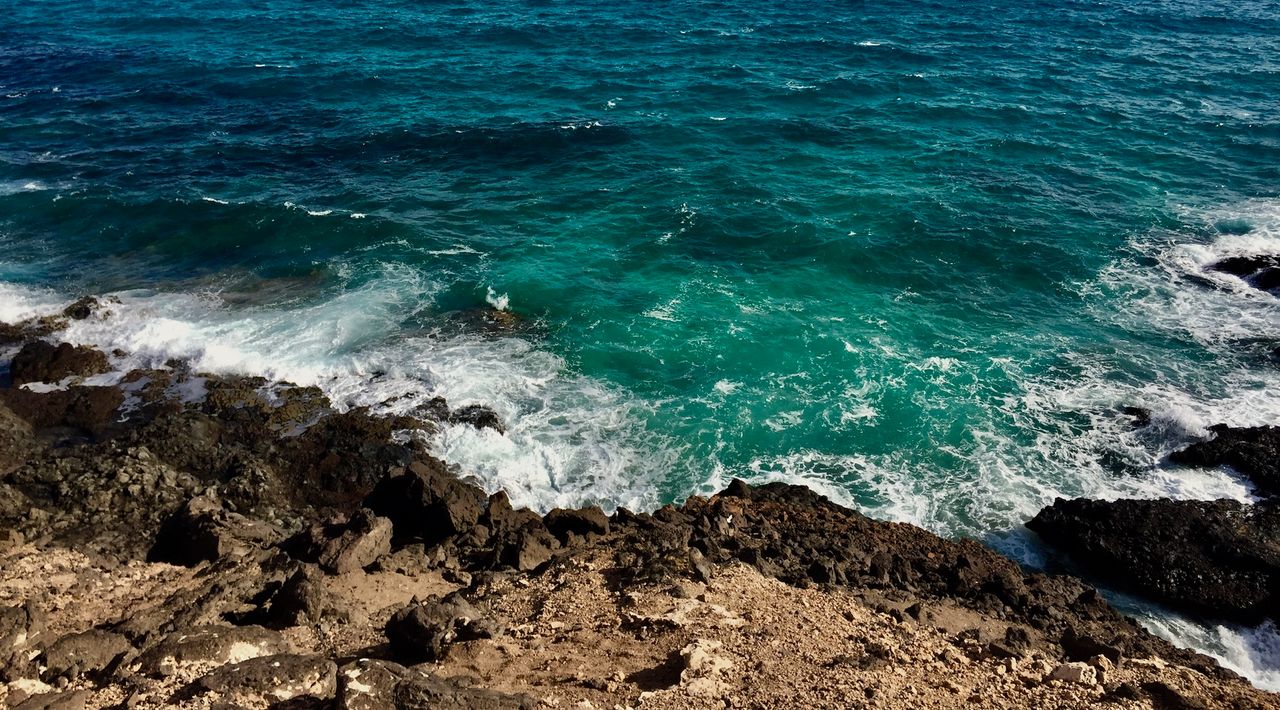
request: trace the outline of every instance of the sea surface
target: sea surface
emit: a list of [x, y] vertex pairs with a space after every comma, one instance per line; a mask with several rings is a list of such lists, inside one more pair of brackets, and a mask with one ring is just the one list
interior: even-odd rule
[[[451, 427], [433, 445], [463, 473], [536, 509], [592, 503], [641, 509], [720, 489], [733, 478], [803, 483], [875, 517], [913, 522], [944, 535], [976, 537], [1034, 567], [1056, 562], [1021, 525], [1056, 496], [1252, 498], [1248, 484], [1227, 472], [1171, 468], [1162, 459], [1216, 423], [1270, 424], [1280, 419], [1280, 300], [1204, 267], [1227, 255], [1280, 251], [1280, 7], [1272, 0], [792, 2], [449, 2], [0, 0], [0, 319], [45, 312], [81, 294], [116, 294], [111, 316], [76, 324], [65, 337], [134, 353], [124, 366], [188, 357], [207, 370], [254, 373], [322, 386], [340, 405], [406, 411], [433, 395], [495, 407], [508, 434]], [[1280, 688], [1280, 638], [1274, 630], [1203, 625], [1112, 595], [1162, 634], [1214, 654], [1264, 687]], [[1136, 431], [1123, 406], [1150, 408], [1154, 424]]]

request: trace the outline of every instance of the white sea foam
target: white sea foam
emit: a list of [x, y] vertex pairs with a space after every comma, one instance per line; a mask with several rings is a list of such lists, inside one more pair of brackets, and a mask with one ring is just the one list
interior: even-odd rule
[[202, 201], [208, 202], [221, 205], [226, 205], [231, 204], [227, 201], [215, 198], [208, 196], [201, 196]]
[[499, 311], [507, 311], [510, 304], [510, 300], [508, 294], [498, 294], [491, 286], [488, 287], [485, 299], [487, 303]]
[[[495, 339], [472, 334], [404, 334], [404, 316], [430, 302], [440, 287], [412, 268], [387, 265], [378, 279], [317, 303], [293, 308], [230, 308], [213, 296], [139, 291], [116, 293], [121, 302], [110, 307], [106, 315], [72, 322], [60, 336], [67, 341], [130, 353], [115, 363], [121, 371], [139, 367], [161, 367], [171, 358], [186, 359], [200, 372], [249, 374], [321, 387], [339, 408], [366, 406], [382, 412], [408, 412], [435, 396], [445, 396], [454, 407], [479, 402], [495, 408], [507, 427], [505, 436], [463, 425], [445, 427], [433, 443], [438, 453], [489, 490], [505, 489], [516, 504], [541, 509], [590, 503], [647, 510], [659, 502], [656, 482], [674, 468], [679, 447], [647, 429], [648, 406], [624, 392], [567, 370], [559, 358], [517, 337]], [[0, 283], [0, 320], [12, 321], [59, 311], [70, 299], [48, 292]], [[195, 385], [181, 396], [199, 397], [199, 387]]]

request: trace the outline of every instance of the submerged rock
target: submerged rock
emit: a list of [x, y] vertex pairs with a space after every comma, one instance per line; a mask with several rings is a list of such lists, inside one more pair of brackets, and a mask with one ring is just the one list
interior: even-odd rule
[[1253, 623], [1280, 617], [1280, 508], [1270, 505], [1251, 506], [1232, 501], [1116, 500], [1058, 499], [1026, 525], [1049, 543], [1064, 550], [1084, 569], [1110, 584], [1130, 589], [1160, 602], [1203, 616]]

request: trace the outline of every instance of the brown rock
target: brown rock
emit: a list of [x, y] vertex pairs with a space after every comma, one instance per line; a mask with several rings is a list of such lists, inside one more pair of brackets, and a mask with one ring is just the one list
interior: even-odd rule
[[43, 340], [35, 340], [27, 343], [14, 357], [10, 366], [10, 375], [14, 386], [35, 382], [58, 382], [68, 377], [86, 377], [107, 372], [110, 367], [106, 354], [92, 348], [62, 343], [56, 346]]
[[333, 661], [317, 656], [280, 654], [260, 657], [221, 667], [202, 677], [194, 684], [198, 690], [220, 693], [226, 698], [261, 702], [265, 705], [305, 697], [329, 700], [337, 693], [337, 667]]

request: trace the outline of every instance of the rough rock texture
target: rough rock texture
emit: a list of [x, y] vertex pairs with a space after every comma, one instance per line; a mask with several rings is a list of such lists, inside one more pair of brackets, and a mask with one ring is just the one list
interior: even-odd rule
[[[1209, 660], [1160, 641], [1114, 611], [1095, 591], [1074, 578], [1031, 574], [974, 541], [945, 541], [915, 527], [874, 521], [798, 486], [733, 484], [722, 494], [645, 514], [589, 508], [538, 515], [466, 483], [401, 430], [427, 431], [451, 415], [442, 399], [413, 418], [378, 418], [361, 409], [337, 413], [319, 390], [249, 378], [207, 376], [172, 362], [163, 369], [129, 372], [120, 385], [43, 392], [0, 387], [0, 458], [0, 643], [0, 704], [78, 702], [90, 707], [535, 707], [796, 707], [1079, 707], [1107, 700], [1149, 705], [1173, 698], [1220, 707], [1277, 707], [1277, 703]], [[401, 661], [432, 660], [430, 669], [400, 667]]]
[[42, 340], [30, 341], [14, 356], [10, 365], [10, 375], [13, 386], [39, 382], [57, 383], [68, 377], [87, 377], [107, 372], [110, 366], [106, 354], [90, 348], [63, 343], [55, 345]]
[[437, 660], [444, 656], [449, 646], [455, 642], [495, 637], [500, 630], [459, 593], [453, 593], [441, 599], [433, 596], [424, 601], [415, 600], [392, 616], [386, 626], [386, 634], [392, 651], [399, 660], [411, 663]]
[[1262, 290], [1273, 291], [1280, 288], [1280, 257], [1268, 255], [1230, 257], [1214, 263], [1210, 268], [1220, 272], [1231, 274], [1241, 278], [1254, 287]]
[[1262, 496], [1280, 496], [1280, 427], [1270, 426], [1235, 428], [1224, 425], [1216, 425], [1209, 428], [1216, 435], [1212, 439], [1194, 444], [1171, 455], [1170, 460], [1184, 465], [1205, 467], [1228, 466], [1245, 475], [1253, 484], [1257, 493]]
[[1027, 524], [1048, 542], [1066, 551], [1084, 569], [1111, 583], [1196, 614], [1251, 623], [1280, 618], [1280, 506], [1262, 504], [1251, 506], [1228, 500], [1210, 501], [1132, 500], [1107, 501], [1058, 499]]

